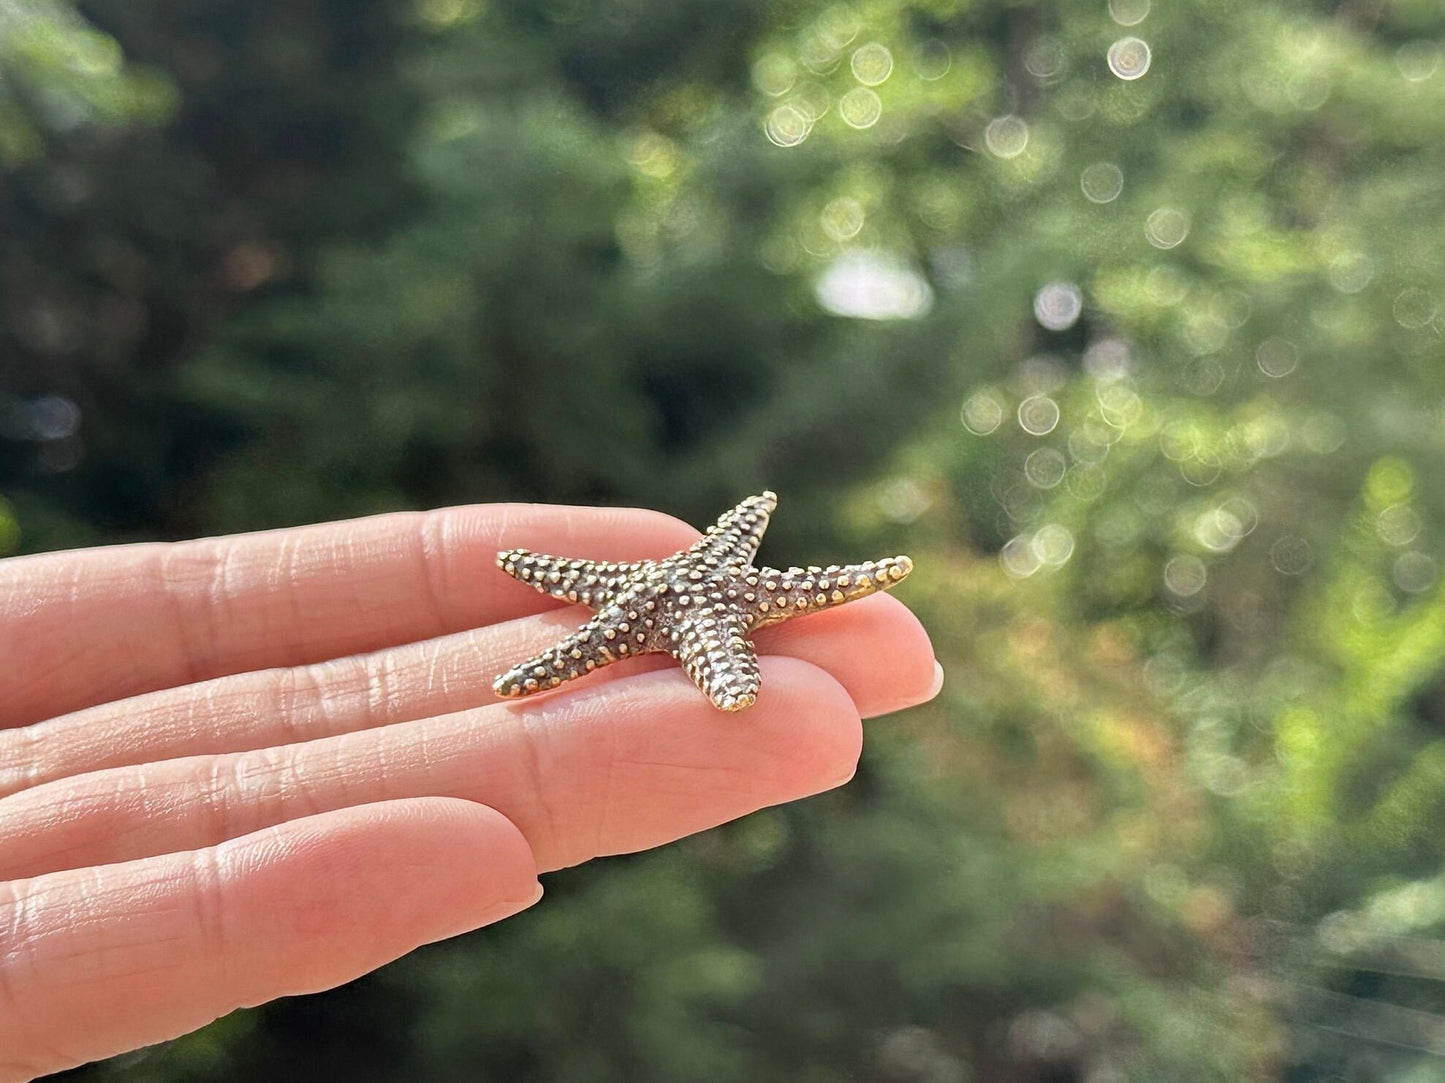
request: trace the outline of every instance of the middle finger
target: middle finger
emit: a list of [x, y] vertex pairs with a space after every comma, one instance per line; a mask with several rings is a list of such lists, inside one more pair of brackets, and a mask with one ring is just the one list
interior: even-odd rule
[[[430, 640], [313, 665], [236, 674], [109, 703], [18, 729], [0, 730], [0, 797], [47, 782], [97, 770], [195, 755], [243, 752], [444, 714], [497, 701], [490, 686], [495, 675], [517, 660], [538, 653], [578, 627], [587, 617], [586, 610], [570, 607]], [[879, 593], [845, 607], [761, 630], [756, 640], [760, 651], [795, 656], [830, 671], [848, 691], [864, 718], [897, 710], [926, 698], [934, 678], [932, 650], [925, 631], [911, 612], [896, 599]], [[665, 655], [650, 655], [605, 669], [567, 688], [572, 691], [620, 677], [674, 665]]]
[[840, 785], [853, 774], [861, 745], [861, 723], [851, 697], [828, 673], [799, 659], [763, 658], [763, 691], [744, 717], [717, 711], [675, 670], [625, 677], [566, 694], [491, 706], [291, 745], [218, 756], [197, 756], [101, 771], [35, 787], [0, 800], [0, 881], [205, 847], [299, 817], [351, 806], [421, 796], [454, 797], [490, 805], [523, 830], [541, 871], [654, 846], [765, 807]]

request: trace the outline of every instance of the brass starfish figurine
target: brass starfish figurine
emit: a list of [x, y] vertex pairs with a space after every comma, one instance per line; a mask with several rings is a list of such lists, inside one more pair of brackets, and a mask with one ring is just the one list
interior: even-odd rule
[[757, 658], [748, 637], [757, 628], [846, 603], [900, 583], [912, 570], [911, 559], [901, 556], [856, 565], [787, 569], [754, 568], [751, 564], [776, 503], [775, 493], [767, 492], [744, 501], [721, 517], [698, 543], [663, 560], [617, 564], [539, 555], [520, 548], [499, 553], [498, 564], [505, 572], [547, 595], [593, 608], [597, 616], [552, 649], [510, 669], [493, 685], [499, 696], [518, 697], [541, 692], [632, 655], [665, 651], [678, 660], [697, 687], [722, 711], [739, 711], [754, 704], [761, 683]]

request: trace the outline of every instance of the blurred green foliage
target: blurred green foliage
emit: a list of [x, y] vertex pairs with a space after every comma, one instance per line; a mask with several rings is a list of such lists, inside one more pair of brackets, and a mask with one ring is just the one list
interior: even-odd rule
[[174, 103], [170, 85], [161, 74], [127, 65], [118, 42], [79, 19], [68, 5], [51, 0], [12, 0], [0, 8], [0, 162], [10, 166], [44, 152], [47, 133], [71, 130], [88, 123], [163, 119]]
[[1445, 302], [1445, 10], [1424, 1], [1087, 0], [417, 0], [87, 0], [74, 12], [36, 1], [0, 6], [0, 431], [0, 548], [27, 548], [253, 528], [400, 507], [503, 498], [640, 502], [701, 520], [765, 483], [784, 497], [769, 543], [773, 561], [903, 548], [919, 565], [903, 596], [925, 617], [950, 678], [939, 702], [874, 726], [862, 774], [848, 789], [653, 852], [554, 875], [547, 904], [501, 927], [429, 949], [335, 993], [237, 1014], [186, 1040], [73, 1074], [123, 1080], [371, 1079], [929, 1081], [1445, 1080], [1445, 592], [1440, 585]]

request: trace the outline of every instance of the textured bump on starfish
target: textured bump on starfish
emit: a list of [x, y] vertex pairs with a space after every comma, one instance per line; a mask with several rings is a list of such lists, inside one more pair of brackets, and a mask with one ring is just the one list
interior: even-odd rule
[[910, 558], [901, 556], [854, 565], [787, 569], [755, 568], [752, 563], [777, 501], [772, 491], [745, 500], [722, 516], [696, 544], [663, 560], [613, 563], [539, 555], [520, 548], [498, 554], [498, 565], [511, 576], [554, 598], [591, 607], [596, 616], [553, 648], [506, 671], [493, 685], [499, 696], [516, 697], [542, 692], [630, 656], [663, 651], [677, 659], [696, 686], [722, 711], [738, 711], [755, 703], [761, 679], [750, 635], [757, 628], [839, 605], [897, 585], [913, 570]]

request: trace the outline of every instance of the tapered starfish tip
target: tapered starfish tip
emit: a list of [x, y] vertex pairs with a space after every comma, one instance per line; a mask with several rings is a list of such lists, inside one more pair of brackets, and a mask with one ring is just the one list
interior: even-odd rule
[[729, 514], [735, 515], [747, 511], [767, 515], [776, 509], [778, 499], [776, 494], [769, 489], [762, 492], [748, 497], [738, 503]]

